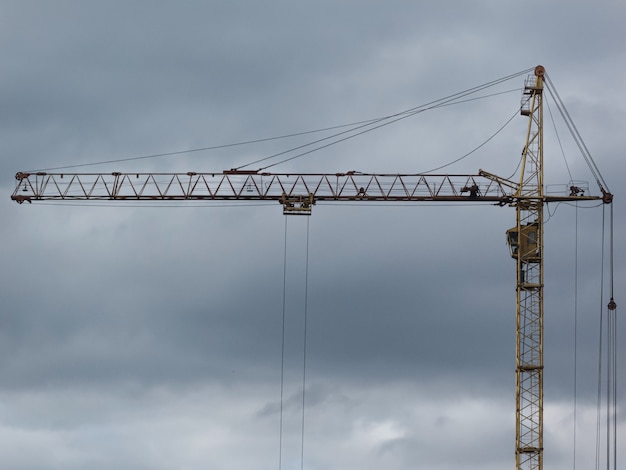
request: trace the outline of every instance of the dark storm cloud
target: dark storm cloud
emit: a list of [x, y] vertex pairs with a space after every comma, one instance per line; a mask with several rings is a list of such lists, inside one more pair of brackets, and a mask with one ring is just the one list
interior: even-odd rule
[[[436, 467], [500, 468], [514, 458], [515, 270], [503, 233], [516, 222], [509, 207], [375, 207], [316, 205], [308, 232], [305, 218], [288, 219], [285, 255], [285, 221], [278, 204], [267, 207], [133, 207], [19, 206], [9, 200], [15, 171], [104, 161], [244, 141], [369, 119], [405, 110], [541, 63], [547, 67], [614, 192], [619, 191], [623, 77], [618, 45], [623, 43], [622, 6], [559, 2], [510, 5], [494, 2], [423, 5], [371, 2], [4, 2], [0, 33], [5, 69], [0, 86], [3, 189], [2, 217], [0, 346], [1, 358], [0, 433], [7, 443], [0, 460], [7, 468], [225, 468], [277, 464], [281, 371], [284, 364], [284, 464], [299, 463], [302, 391], [305, 386], [305, 462], [312, 468], [405, 469], [420, 463]], [[567, 468], [572, 442], [553, 431], [572, 426], [574, 307], [578, 308], [578, 384], [581, 427], [594, 430], [598, 272], [600, 212], [551, 206], [546, 231], [546, 431], [552, 449], [545, 457], [557, 468]], [[500, 88], [501, 96], [426, 113], [272, 169], [279, 171], [424, 171], [459, 158], [493, 136], [517, 109], [524, 76]], [[172, 157], [75, 168], [79, 171], [219, 170], [256, 160], [320, 137], [314, 136]], [[475, 172], [479, 167], [508, 177], [517, 166], [527, 124], [519, 116], [487, 145], [446, 171]], [[560, 141], [547, 140], [549, 181], [567, 185], [569, 177], [594, 181], [567, 149], [567, 167], [560, 155]], [[303, 384], [305, 308], [306, 295], [306, 380]], [[617, 280], [623, 283], [623, 268], [616, 264]], [[310, 269], [305, 272], [307, 237]], [[528, 17], [534, 7], [546, 14]], [[487, 441], [492, 449], [477, 455]]]

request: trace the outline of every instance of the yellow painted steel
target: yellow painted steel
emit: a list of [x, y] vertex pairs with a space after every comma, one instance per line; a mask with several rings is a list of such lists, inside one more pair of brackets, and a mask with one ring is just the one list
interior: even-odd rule
[[543, 296], [544, 280], [543, 257], [543, 207], [544, 203], [543, 184], [543, 112], [542, 99], [544, 67], [536, 66], [534, 77], [529, 78], [525, 85], [522, 115], [528, 116], [528, 127], [522, 162], [516, 204], [516, 227], [507, 232], [512, 255], [516, 260], [517, 273], [516, 302], [516, 470], [543, 470], [543, 372], [544, 366], [543, 351]]

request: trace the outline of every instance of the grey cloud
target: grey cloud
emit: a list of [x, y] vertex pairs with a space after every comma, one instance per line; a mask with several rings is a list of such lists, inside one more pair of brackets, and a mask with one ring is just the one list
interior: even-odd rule
[[[318, 2], [298, 5], [291, 2], [5, 2], [0, 31], [5, 68], [0, 89], [2, 150], [0, 278], [0, 433], [6, 443], [0, 461], [6, 468], [245, 468], [276, 465], [282, 360], [285, 374], [285, 464], [299, 461], [305, 294], [307, 298], [305, 467], [353, 469], [435, 467], [500, 468], [514, 458], [515, 267], [503, 235], [516, 222], [513, 209], [506, 207], [316, 205], [309, 221], [309, 273], [305, 273], [306, 219], [289, 218], [285, 259], [285, 222], [280, 206], [215, 205], [175, 207], [18, 205], [9, 200], [16, 171], [106, 161], [263, 138], [389, 115], [542, 63], [546, 66], [619, 202], [621, 198], [621, 135], [624, 71], [616, 45], [622, 43], [621, 6], [530, 2], [520, 6], [489, 2], [418, 6], [411, 2]], [[577, 387], [582, 450], [593, 438], [598, 335], [601, 209], [549, 206], [546, 263], [546, 459], [556, 468], [567, 468], [574, 443], [557, 433], [572, 426], [574, 371], [574, 298], [578, 294]], [[272, 169], [279, 171], [426, 171], [461, 157], [493, 135], [518, 108], [524, 77], [499, 89], [500, 95], [422, 114]], [[78, 171], [221, 171], [322, 137], [315, 135], [192, 154], [74, 168]], [[443, 171], [474, 172], [480, 167], [508, 177], [516, 169], [526, 126], [518, 117], [483, 148]], [[548, 183], [567, 184], [570, 177], [595, 183], [569, 143], [564, 143], [567, 167], [560, 153], [560, 141], [546, 140], [546, 166]], [[615, 265], [617, 294], [623, 284], [624, 267]], [[283, 300], [285, 307], [285, 356], [282, 352]], [[624, 231], [617, 208], [616, 235]], [[529, 18], [525, 13], [540, 8], [544, 14]], [[615, 260], [625, 258], [618, 242]], [[487, 440], [494, 445], [477, 456]]]

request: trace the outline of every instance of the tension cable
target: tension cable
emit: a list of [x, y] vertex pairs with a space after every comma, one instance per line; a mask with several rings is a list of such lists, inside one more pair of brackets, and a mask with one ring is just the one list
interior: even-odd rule
[[[307, 216], [306, 229], [305, 269], [303, 310], [303, 333], [302, 374], [301, 415], [300, 462], [301, 470], [304, 468], [305, 411], [306, 395], [307, 349], [308, 297], [309, 255], [310, 223], [310, 218]], [[286, 309], [287, 287], [287, 250], [288, 228], [288, 215], [285, 215], [284, 244], [283, 269], [283, 290], [282, 313], [281, 356], [280, 395], [279, 451], [278, 466], [278, 470], [282, 470], [282, 457], [284, 425], [284, 400], [285, 378], [286, 338]]]

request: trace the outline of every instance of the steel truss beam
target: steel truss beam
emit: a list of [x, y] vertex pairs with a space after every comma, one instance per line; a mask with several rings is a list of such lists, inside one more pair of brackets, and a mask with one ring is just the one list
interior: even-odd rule
[[[21, 172], [16, 175], [17, 184], [11, 198], [18, 203], [41, 201], [136, 201], [140, 200], [155, 201], [223, 200], [276, 201], [282, 203], [286, 199], [313, 198], [313, 202], [322, 201], [430, 201], [453, 202], [457, 201], [488, 202], [504, 205], [511, 204], [520, 196], [515, 194], [516, 183], [483, 171], [473, 175], [387, 174], [373, 174], [354, 172], [330, 174], [319, 173], [279, 174], [228, 170], [223, 172], [151, 173], [73, 173]], [[597, 200], [597, 197], [578, 195], [572, 198], [564, 185], [562, 194], [551, 196], [551, 200]]]
[[543, 350], [543, 297], [544, 281], [543, 258], [544, 252], [543, 239], [543, 207], [544, 203], [543, 184], [543, 121], [542, 96], [544, 69], [539, 65], [535, 70], [535, 76], [529, 78], [525, 86], [525, 95], [528, 99], [522, 107], [522, 114], [529, 116], [526, 144], [524, 148], [522, 165], [517, 195], [526, 198], [516, 203], [517, 232], [521, 241], [516, 258], [517, 269], [516, 308], [516, 470], [543, 470], [543, 371], [544, 367]]

